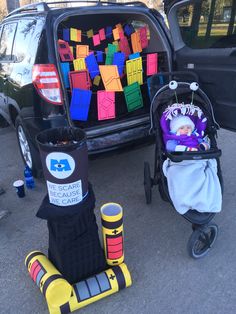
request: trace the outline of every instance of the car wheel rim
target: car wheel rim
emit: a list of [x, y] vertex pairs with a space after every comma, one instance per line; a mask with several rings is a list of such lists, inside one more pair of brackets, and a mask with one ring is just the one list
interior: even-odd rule
[[32, 168], [32, 159], [28, 142], [23, 129], [20, 125], [18, 128], [18, 137], [21, 150], [22, 154], [26, 164], [31, 168]]

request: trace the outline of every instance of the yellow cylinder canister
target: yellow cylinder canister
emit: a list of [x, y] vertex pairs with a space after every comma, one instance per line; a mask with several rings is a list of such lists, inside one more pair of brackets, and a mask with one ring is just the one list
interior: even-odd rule
[[70, 299], [72, 291], [72, 286], [65, 280], [61, 274], [48, 259], [44, 254], [39, 251], [33, 251], [26, 256], [25, 263], [31, 277], [40, 289], [40, 290], [44, 295], [49, 307], [58, 307], [68, 302]]
[[123, 210], [120, 204], [114, 203], [105, 203], [101, 208], [101, 212], [102, 228], [103, 236], [104, 248], [107, 264], [112, 266], [121, 264], [124, 260], [124, 242], [123, 237], [124, 233], [123, 228]]
[[57, 308], [49, 306], [49, 310], [50, 314], [60, 314], [73, 312], [94, 302], [115, 293], [124, 288], [131, 286], [132, 282], [131, 276], [126, 264], [122, 263], [122, 264], [113, 267], [87, 279], [79, 282], [73, 286], [73, 292], [71, 295], [70, 301], [62, 306]]

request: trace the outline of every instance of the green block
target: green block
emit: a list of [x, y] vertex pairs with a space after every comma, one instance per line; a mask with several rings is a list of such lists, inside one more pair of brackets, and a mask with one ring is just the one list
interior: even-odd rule
[[117, 53], [117, 47], [118, 49], [117, 45], [112, 44], [108, 44], [108, 54], [112, 54], [113, 55], [116, 51]]
[[113, 57], [115, 52], [117, 52], [118, 46], [113, 44], [108, 44], [107, 52], [106, 56], [105, 65], [112, 65], [113, 63]]
[[125, 99], [126, 101], [128, 112], [130, 112], [143, 107], [143, 101], [140, 86], [137, 81], [134, 83], [125, 87], [124, 88]]
[[105, 66], [106, 65], [112, 65], [113, 61], [113, 54], [106, 54]]

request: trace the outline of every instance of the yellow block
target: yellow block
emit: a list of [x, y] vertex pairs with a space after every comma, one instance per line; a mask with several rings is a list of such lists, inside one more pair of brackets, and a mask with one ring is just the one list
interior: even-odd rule
[[98, 74], [94, 79], [93, 82], [94, 85], [99, 86], [101, 78]]
[[86, 69], [85, 58], [78, 58], [73, 60], [74, 70], [76, 71], [80, 70], [84, 70]]
[[93, 37], [94, 34], [93, 29], [91, 29], [87, 31], [87, 37], [89, 38]]
[[143, 83], [143, 76], [142, 69], [143, 71], [142, 64], [142, 57], [138, 57], [140, 58], [137, 58], [129, 60], [126, 61], [126, 67], [127, 79], [128, 85], [130, 85], [135, 82], [138, 82], [141, 86]]

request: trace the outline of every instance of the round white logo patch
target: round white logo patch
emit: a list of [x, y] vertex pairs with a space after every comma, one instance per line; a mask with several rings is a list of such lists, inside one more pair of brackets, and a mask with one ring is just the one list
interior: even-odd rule
[[57, 178], [58, 179], [64, 179], [69, 177], [73, 172], [75, 168], [75, 162], [73, 158], [69, 155], [65, 153], [59, 152], [54, 152], [49, 154], [48, 154], [46, 158], [46, 164], [47, 168], [51, 175]]

